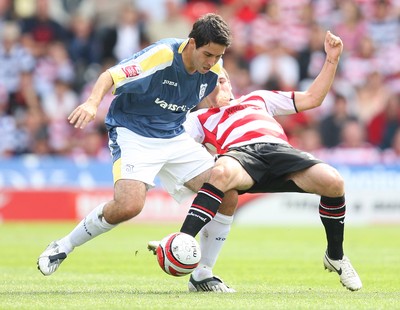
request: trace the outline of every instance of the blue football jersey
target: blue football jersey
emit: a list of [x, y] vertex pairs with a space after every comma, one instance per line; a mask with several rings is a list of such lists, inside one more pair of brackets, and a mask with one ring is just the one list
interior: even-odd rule
[[187, 113], [215, 88], [221, 68], [221, 64], [217, 62], [206, 75], [198, 73], [190, 74], [185, 70], [182, 57], [182, 52], [189, 40], [171, 38], [158, 41], [108, 70], [112, 77], [115, 87], [114, 92], [116, 96], [111, 105], [105, 121], [108, 128], [117, 127], [125, 127], [142, 136], [158, 138], [172, 138], [184, 132], [183, 124]]

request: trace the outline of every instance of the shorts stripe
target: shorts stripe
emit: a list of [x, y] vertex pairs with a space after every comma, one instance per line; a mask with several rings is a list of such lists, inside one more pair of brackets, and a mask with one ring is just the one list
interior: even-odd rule
[[118, 158], [114, 163], [112, 168], [113, 178], [114, 183], [120, 179], [121, 179], [121, 158]]

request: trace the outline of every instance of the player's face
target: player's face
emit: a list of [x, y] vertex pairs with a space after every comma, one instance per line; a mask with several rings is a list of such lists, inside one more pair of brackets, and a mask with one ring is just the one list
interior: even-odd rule
[[233, 98], [232, 91], [232, 87], [230, 81], [228, 77], [225, 73], [226, 72], [222, 71], [219, 76], [218, 83], [218, 93], [216, 97], [216, 101], [215, 105], [218, 107], [229, 105], [230, 100]]
[[220, 107], [224, 106], [229, 105], [230, 101], [233, 97], [232, 93], [232, 89], [230, 81], [227, 75], [222, 71], [219, 76], [217, 85], [213, 92], [209, 95], [207, 97], [207, 103], [209, 107]]
[[225, 52], [226, 48], [225, 46], [214, 43], [210, 43], [197, 49], [193, 49], [192, 59], [191, 64], [192, 62], [192, 70], [200, 72], [198, 73], [204, 74], [208, 72], [211, 68], [213, 66], [219, 61]]

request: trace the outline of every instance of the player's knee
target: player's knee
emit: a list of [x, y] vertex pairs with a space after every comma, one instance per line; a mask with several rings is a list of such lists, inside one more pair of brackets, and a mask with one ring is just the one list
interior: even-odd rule
[[224, 165], [218, 165], [218, 164], [212, 168], [210, 179], [210, 183], [224, 191], [224, 189], [223, 188], [219, 188], [221, 187], [224, 185], [222, 184], [227, 184], [229, 183], [232, 176], [231, 170], [226, 168]]
[[137, 202], [131, 202], [126, 206], [125, 211], [126, 209], [125, 213], [128, 219], [130, 219], [137, 216], [142, 211], [143, 207], [143, 205]]
[[336, 169], [332, 168], [327, 174], [326, 179], [326, 188], [328, 192], [327, 195], [331, 197], [343, 196], [344, 192], [344, 180], [341, 175], [340, 175]]
[[116, 202], [114, 210], [114, 216], [119, 219], [120, 222], [126, 221], [131, 219], [135, 217], [140, 213], [144, 206], [140, 204], [136, 201], [129, 201], [125, 200], [125, 201]]

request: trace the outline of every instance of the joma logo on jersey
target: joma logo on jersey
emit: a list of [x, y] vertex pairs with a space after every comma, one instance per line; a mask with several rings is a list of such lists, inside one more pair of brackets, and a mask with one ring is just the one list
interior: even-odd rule
[[127, 78], [135, 77], [141, 73], [141, 68], [139, 66], [135, 65], [129, 65], [131, 66], [123, 67], [122, 70]]
[[167, 103], [166, 101], [159, 99], [161, 98], [156, 98], [155, 103], [161, 107], [161, 108], [169, 110], [176, 112], [180, 111], [185, 112], [189, 110], [186, 105], [180, 106], [176, 104]]
[[167, 80], [164, 80], [162, 84], [164, 84], [176, 87], [178, 86], [178, 83], [176, 82], [171, 81]]
[[200, 87], [199, 95], [199, 99], [202, 99], [204, 96], [206, 89], [208, 85], [209, 84], [201, 84]]

